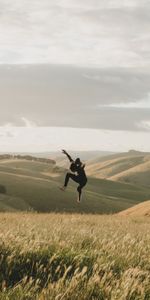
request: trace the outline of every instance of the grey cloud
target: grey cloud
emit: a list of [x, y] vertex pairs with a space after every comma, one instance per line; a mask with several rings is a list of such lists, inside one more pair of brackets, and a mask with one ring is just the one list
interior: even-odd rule
[[56, 66], [52, 65], [42, 66], [31, 65], [27, 66], [0, 66], [0, 102], [1, 106], [0, 115], [0, 125], [2, 126], [7, 123], [11, 123], [17, 126], [25, 126], [23, 118], [38, 126], [58, 126], [75, 127], [120, 130], [147, 130], [137, 126], [140, 122], [149, 120], [150, 113], [150, 109], [123, 108], [103, 107], [99, 105], [107, 105], [117, 103], [127, 103], [136, 102], [147, 98], [150, 91], [150, 74], [145, 70], [141, 70], [135, 69], [131, 70], [125, 69], [97, 69], [77, 68], [66, 66]]
[[131, 108], [132, 109], [128, 108], [123, 109], [119, 108], [100, 108], [99, 113], [95, 113], [95, 115], [99, 116], [99, 126], [104, 129], [121, 130], [123, 130], [144, 131], [148, 129], [143, 127], [139, 124], [142, 124], [143, 120], [149, 120], [150, 116], [150, 109], [146, 109], [142, 108], [143, 109]]

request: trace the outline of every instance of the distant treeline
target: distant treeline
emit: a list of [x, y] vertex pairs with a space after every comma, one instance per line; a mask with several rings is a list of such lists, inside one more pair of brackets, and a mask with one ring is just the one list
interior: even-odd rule
[[35, 161], [44, 163], [51, 164], [55, 165], [56, 164], [55, 160], [50, 159], [46, 158], [42, 158], [36, 157], [29, 155], [19, 155], [5, 154], [1, 154], [0, 156], [0, 160], [9, 159], [22, 159], [30, 161]]

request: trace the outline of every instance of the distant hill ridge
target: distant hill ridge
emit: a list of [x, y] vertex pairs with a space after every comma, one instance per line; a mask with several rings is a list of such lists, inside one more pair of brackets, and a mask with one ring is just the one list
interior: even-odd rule
[[144, 185], [150, 185], [150, 153], [148, 152], [143, 152], [132, 150], [128, 151], [130, 152], [116, 154], [108, 156], [97, 158], [88, 162], [87, 169], [87, 171], [88, 175], [93, 177], [107, 179], [115, 181], [119, 181], [128, 183]]

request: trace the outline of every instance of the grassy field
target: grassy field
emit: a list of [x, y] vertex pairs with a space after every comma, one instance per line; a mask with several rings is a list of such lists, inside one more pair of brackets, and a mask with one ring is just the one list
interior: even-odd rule
[[1, 227], [0, 240], [0, 299], [3, 300], [92, 300], [150, 300], [150, 295], [150, 218], [130, 218], [115, 216], [107, 216], [72, 214], [48, 214], [0, 213], [0, 220]]
[[150, 199], [150, 187], [142, 187], [136, 185], [128, 184], [101, 179], [98, 179], [90, 177], [88, 179], [88, 183], [83, 193], [83, 199], [81, 204], [77, 205], [76, 200], [77, 196], [76, 185], [70, 182], [69, 186], [66, 192], [64, 193], [59, 190], [59, 186], [63, 184], [66, 171], [60, 167], [43, 163], [15, 159], [15, 160], [0, 161], [0, 184], [6, 187], [7, 194], [4, 196], [0, 194], [0, 211], [29, 210], [41, 212], [64, 212], [105, 213], [112, 213], [120, 211], [130, 207], [142, 201]]

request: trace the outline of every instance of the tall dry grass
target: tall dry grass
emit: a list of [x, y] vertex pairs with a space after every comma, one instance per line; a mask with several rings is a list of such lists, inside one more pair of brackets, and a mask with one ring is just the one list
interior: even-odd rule
[[150, 219], [146, 218], [132, 219], [115, 216], [108, 216], [69, 214], [9, 214], [5, 213], [0, 215], [1, 232], [0, 237], [0, 284], [1, 288], [0, 297], [1, 300], [28, 300], [32, 299], [47, 300], [101, 300], [105, 299], [118, 300], [150, 300]]

